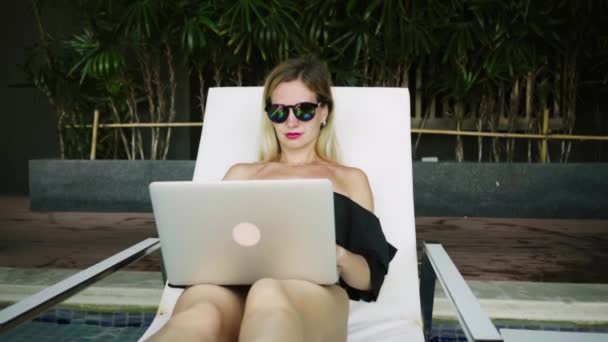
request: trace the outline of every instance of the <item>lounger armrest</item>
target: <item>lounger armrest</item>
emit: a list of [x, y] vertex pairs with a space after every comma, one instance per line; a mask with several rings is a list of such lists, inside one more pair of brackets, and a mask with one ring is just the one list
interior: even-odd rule
[[92, 266], [79, 272], [24, 299], [0, 311], [0, 333], [5, 331], [13, 327], [34, 317], [43, 311], [53, 306], [80, 291], [99, 280], [104, 278], [119, 269], [157, 250], [160, 246], [160, 242], [158, 238], [148, 238]]
[[432, 320], [432, 313], [435, 279], [438, 279], [449, 301], [456, 310], [460, 324], [466, 336], [469, 341], [504, 341], [492, 322], [482, 309], [477, 299], [441, 244], [429, 244], [423, 243], [423, 252], [420, 287], [421, 295], [422, 313], [425, 325], [425, 332], [429, 333]]

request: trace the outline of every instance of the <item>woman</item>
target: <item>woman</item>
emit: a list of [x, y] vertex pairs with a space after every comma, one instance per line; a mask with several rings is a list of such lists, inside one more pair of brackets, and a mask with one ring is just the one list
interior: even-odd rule
[[391, 260], [397, 250], [385, 240], [377, 218], [373, 214], [373, 198], [367, 178], [363, 171], [338, 164], [337, 145], [335, 137], [330, 75], [323, 63], [313, 58], [301, 58], [287, 61], [277, 66], [268, 76], [264, 87], [265, 117], [263, 123], [260, 162], [249, 164], [236, 164], [229, 169], [224, 179], [328, 178], [332, 183], [335, 192], [334, 203], [336, 216], [337, 264], [341, 283], [329, 286], [323, 286], [300, 280], [261, 279], [249, 287], [221, 286], [204, 284], [193, 286], [184, 291], [177, 303], [172, 318], [153, 338], [161, 340], [235, 341], [346, 341], [349, 299], [371, 301], [376, 299]]

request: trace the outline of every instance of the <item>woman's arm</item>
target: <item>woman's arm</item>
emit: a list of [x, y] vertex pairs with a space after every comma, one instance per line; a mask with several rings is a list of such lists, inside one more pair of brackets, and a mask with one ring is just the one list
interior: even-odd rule
[[[370, 269], [366, 259], [362, 256], [351, 252], [337, 245], [337, 261], [342, 279], [350, 286], [356, 289], [365, 291], [371, 289]], [[347, 183], [349, 187], [348, 192], [351, 199], [371, 212], [373, 212], [373, 198], [368, 179], [364, 172], [359, 169], [353, 169], [349, 173]]]

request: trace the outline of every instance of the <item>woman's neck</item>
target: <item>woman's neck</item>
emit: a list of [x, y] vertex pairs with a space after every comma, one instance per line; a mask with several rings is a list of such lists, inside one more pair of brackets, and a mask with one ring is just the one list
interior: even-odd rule
[[307, 151], [292, 151], [288, 152], [284, 151], [281, 154], [279, 158], [279, 162], [289, 165], [294, 165], [292, 166], [310, 164], [320, 161], [322, 159], [317, 155], [316, 150], [312, 149]]

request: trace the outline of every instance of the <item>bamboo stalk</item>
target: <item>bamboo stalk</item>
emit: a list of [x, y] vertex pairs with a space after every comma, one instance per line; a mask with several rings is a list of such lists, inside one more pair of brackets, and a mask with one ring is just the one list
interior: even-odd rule
[[541, 162], [546, 163], [547, 161], [547, 155], [548, 141], [547, 137], [549, 122], [549, 109], [545, 108], [543, 112], [542, 133], [545, 136], [542, 141], [541, 150]]
[[[432, 129], [412, 128], [411, 133], [446, 135], [480, 136], [484, 137], [507, 138], [541, 139], [556, 140], [591, 140], [608, 141], [608, 136], [575, 135], [559, 134], [545, 134], [509, 133], [470, 131], [444, 130]], [[198, 122], [181, 122], [177, 123], [130, 123], [98, 124], [98, 128], [119, 128], [142, 127], [202, 127], [204, 123]], [[92, 128], [94, 125], [66, 125], [65, 128]]]
[[95, 109], [97, 110], [94, 110], [94, 119], [92, 127], [92, 139], [90, 155], [90, 160], [95, 160], [96, 156], [96, 155], [97, 133], [99, 125], [99, 110]]
[[419, 120], [422, 116], [422, 66], [421, 64], [416, 67], [416, 81], [415, 79], [416, 84], [415, 93], [416, 93], [415, 98], [415, 117]]
[[579, 135], [557, 134], [550, 134], [546, 137], [551, 140], [591, 140], [604, 141], [608, 141], [608, 136], [583, 136]]
[[420, 129], [412, 128], [411, 133], [435, 134], [442, 135], [452, 135], [475, 136], [506, 138], [542, 139], [557, 140], [597, 140], [608, 141], [608, 136], [589, 136], [557, 134], [549, 134], [545, 135], [541, 134], [513, 133], [486, 132], [470, 131], [445, 130], [427, 129]]
[[[102, 124], [97, 125], [100, 128], [133, 128], [142, 127], [140, 128], [149, 127], [149, 128], [156, 127], [201, 127], [203, 123], [199, 122], [191, 122], [169, 123], [164, 123], [124, 123]], [[65, 128], [92, 128], [92, 125], [88, 124], [89, 125], [66, 125]]]

